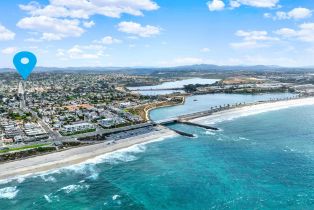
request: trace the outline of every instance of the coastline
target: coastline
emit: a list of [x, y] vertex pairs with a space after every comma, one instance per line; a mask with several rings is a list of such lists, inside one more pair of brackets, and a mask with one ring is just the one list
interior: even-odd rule
[[[33, 175], [44, 172], [55, 170], [74, 165], [83, 163], [89, 160], [115, 151], [133, 146], [138, 144], [142, 144], [152, 142], [156, 140], [173, 137], [179, 134], [164, 127], [160, 126], [160, 131], [156, 131], [146, 134], [120, 140], [115, 144], [107, 145], [107, 142], [74, 148], [62, 151], [15, 161], [0, 164], [0, 180], [9, 179], [14, 179], [23, 176]], [[197, 118], [189, 121], [192, 122], [202, 124], [213, 124], [218, 122], [230, 120], [241, 117], [251, 115], [293, 107], [310, 105], [314, 105], [314, 97], [307, 98], [301, 98], [283, 101], [261, 102], [250, 104], [244, 106], [221, 111], [212, 114], [208, 116]]]
[[161, 130], [142, 135], [120, 140], [115, 144], [107, 145], [108, 142], [68, 149], [68, 150], [52, 153], [46, 155], [38, 156], [26, 159], [14, 161], [6, 163], [0, 164], [0, 180], [10, 179], [14, 179], [20, 176], [26, 176], [54, 170], [74, 165], [83, 163], [93, 158], [116, 151], [122, 149], [130, 147], [138, 144], [142, 144], [152, 142], [155, 140], [163, 139], [173, 137], [177, 135], [176, 133], [166, 128], [161, 128]]
[[242, 107], [232, 108], [232, 109], [220, 111], [207, 116], [202, 117], [190, 120], [190, 122], [201, 124], [214, 124], [219, 122], [226, 121], [241, 117], [258, 114], [266, 112], [273, 111], [290, 108], [295, 107], [311, 105], [314, 105], [314, 97], [308, 97], [306, 98], [300, 98], [280, 101], [262, 102], [251, 104], [246, 105]]

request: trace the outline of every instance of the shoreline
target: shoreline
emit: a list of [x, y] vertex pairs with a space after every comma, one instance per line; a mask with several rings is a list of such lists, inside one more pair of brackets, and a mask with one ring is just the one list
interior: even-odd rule
[[184, 105], [186, 101], [186, 97], [188, 96], [183, 96], [183, 95], [179, 97], [182, 97], [182, 102], [177, 104], [170, 104], [161, 106], [153, 107], [150, 108], [146, 110], [144, 110], [146, 114], [146, 118], [147, 120], [151, 120], [150, 117], [150, 112], [156, 109], [162, 108], [171, 107], [182, 105]]
[[[22, 176], [30, 176], [38, 174], [38, 173], [47, 172], [70, 166], [84, 163], [91, 159], [139, 144], [143, 144], [153, 142], [160, 139], [165, 139], [179, 135], [173, 131], [165, 127], [160, 126], [160, 131], [156, 131], [149, 133], [125, 139], [121, 139], [115, 144], [107, 145], [108, 142], [104, 142], [87, 146], [72, 148], [66, 150], [28, 158], [0, 164], [0, 180], [5, 180], [7, 179], [12, 180]], [[210, 115], [190, 120], [188, 121], [201, 124], [213, 124], [219, 122], [226, 121], [241, 117], [272, 111], [301, 106], [314, 105], [314, 97], [307, 97], [281, 101], [259, 102], [252, 104], [248, 104], [244, 106], [216, 112]]]
[[300, 98], [288, 100], [277, 101], [263, 102], [259, 102], [252, 104], [248, 104], [241, 107], [238, 107], [226, 110], [216, 112], [210, 115], [190, 120], [189, 121], [194, 123], [205, 124], [214, 124], [219, 122], [231, 120], [237, 118], [268, 112], [291, 108], [296, 107], [312, 105], [314, 105], [314, 97], [307, 97], [305, 98]]
[[114, 152], [123, 149], [136, 145], [141, 144], [153, 142], [160, 139], [164, 139], [176, 136], [176, 133], [166, 128], [161, 127], [161, 130], [125, 139], [120, 140], [115, 144], [106, 145], [108, 142], [101, 143], [92, 145], [73, 148], [63, 151], [48, 154], [10, 162], [6, 163], [0, 164], [0, 180], [5, 180], [7, 179], [12, 180], [22, 176], [31, 176], [39, 173], [46, 172], [63, 168], [70, 166], [84, 163], [93, 158]]

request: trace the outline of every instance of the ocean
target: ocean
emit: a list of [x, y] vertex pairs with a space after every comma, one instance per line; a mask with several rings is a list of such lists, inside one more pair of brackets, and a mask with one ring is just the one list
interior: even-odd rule
[[[314, 106], [303, 106], [239, 117], [214, 124], [220, 131], [211, 131], [196, 127], [184, 125], [173, 125], [177, 129], [195, 134], [196, 138], [189, 138], [180, 136], [167, 139], [160, 139], [148, 144], [135, 146], [90, 160], [86, 163], [30, 177], [26, 177], [13, 180], [5, 180], [0, 183], [0, 209], [157, 209], [189, 209], [193, 210], [212, 209], [314, 209]], [[159, 118], [166, 117], [169, 113], [157, 110]], [[176, 113], [189, 112], [182, 105]]]

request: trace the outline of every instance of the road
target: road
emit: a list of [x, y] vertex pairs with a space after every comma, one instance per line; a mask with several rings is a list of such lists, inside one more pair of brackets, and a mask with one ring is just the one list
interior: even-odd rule
[[36, 119], [38, 123], [48, 134], [54, 141], [60, 137], [61, 135], [54, 131], [39, 117], [38, 117], [37, 113], [30, 109], [26, 106], [26, 99], [24, 87], [24, 82], [20, 80], [18, 88], [18, 92], [20, 99], [20, 108], [22, 111], [31, 113], [34, 118], [36, 118]]

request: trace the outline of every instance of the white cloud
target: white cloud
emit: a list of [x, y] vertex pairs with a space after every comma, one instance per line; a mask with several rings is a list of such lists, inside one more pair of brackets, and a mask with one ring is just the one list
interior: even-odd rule
[[24, 29], [28, 29], [37, 31], [42, 32], [42, 36], [41, 39], [50, 41], [53, 40], [60, 40], [64, 38], [71, 37], [78, 37], [82, 35], [85, 31], [79, 26], [80, 22], [80, 21], [76, 20], [72, 20], [53, 18], [45, 16], [36, 16], [32, 17], [27, 17], [20, 20], [17, 24], [17, 26]]
[[14, 54], [17, 50], [17, 48], [15, 47], [10, 47], [3, 49], [1, 52], [4, 54], [8, 54], [9, 55]]
[[261, 8], [273, 8], [278, 6], [279, 0], [228, 0], [230, 1], [224, 0], [212, 0], [206, 3], [210, 11], [220, 11], [226, 8], [226, 3], [229, 2], [229, 8], [234, 9], [232, 8], [237, 8], [241, 6], [247, 6]]
[[7, 29], [7, 28], [0, 24], [0, 41], [5, 41], [14, 40], [15, 36], [15, 33]]
[[224, 9], [225, 7], [225, 3], [221, 0], [213, 0], [208, 2], [207, 3], [208, 9], [211, 11], [219, 11]]
[[36, 43], [44, 41], [43, 40], [39, 38], [28, 38], [23, 41], [29, 42], [33, 42]]
[[298, 7], [299, 8], [295, 8], [288, 12], [278, 11], [274, 16], [268, 13], [266, 13], [265, 12], [264, 17], [269, 18], [271, 18], [275, 20], [279, 20], [292, 19], [296, 20], [309, 18], [312, 16], [312, 12], [311, 10], [306, 8]]
[[263, 14], [264, 18], [272, 18], [272, 14], [269, 13], [265, 13]]
[[103, 46], [99, 45], [76, 45], [67, 50], [62, 49], [58, 49], [56, 55], [62, 59], [62, 60], [73, 59], [95, 59], [95, 60], [99, 59], [104, 56], [104, 53], [103, 52], [105, 48]]
[[208, 48], [203, 48], [199, 51], [206, 53], [206, 52], [210, 52], [210, 49]]
[[239, 49], [246, 49], [257, 48], [266, 47], [270, 46], [270, 42], [279, 40], [278, 38], [269, 36], [267, 31], [248, 31], [238, 30], [235, 35], [242, 38], [242, 41], [237, 43], [232, 43], [230, 44], [232, 48]]
[[133, 22], [127, 22], [125, 21], [118, 24], [118, 30], [125, 33], [136, 35], [142, 37], [151, 37], [160, 34], [161, 28], [154, 26], [149, 25], [143, 26], [141, 24]]
[[246, 41], [254, 41], [263, 40], [261, 41], [270, 40], [274, 40], [277, 38], [270, 37], [268, 36], [268, 32], [266, 31], [246, 31], [240, 30], [236, 32], [236, 35], [243, 38]]
[[142, 16], [144, 11], [151, 11], [156, 10], [160, 7], [156, 3], [150, 0], [50, 0], [48, 6], [42, 6], [37, 3], [33, 2], [26, 5], [18, 5], [22, 10], [27, 11], [30, 15], [35, 16], [46, 16], [60, 18], [78, 18], [87, 19], [93, 15], [102, 15], [110, 17], [119, 18], [123, 13], [132, 15], [137, 16]]
[[255, 7], [264, 8], [270, 8], [278, 6], [279, 0], [231, 0], [230, 3], [231, 7], [238, 7], [242, 5]]
[[297, 30], [289, 28], [283, 28], [276, 31], [276, 34], [280, 35], [286, 38], [295, 38], [302, 41], [307, 42], [314, 42], [314, 23], [305, 23], [300, 25], [299, 24], [299, 29]]
[[288, 17], [295, 19], [301, 19], [308, 18], [312, 16], [312, 11], [306, 8], [303, 8], [299, 7], [294, 9], [289, 12], [288, 13]]
[[106, 36], [100, 40], [94, 41], [96, 43], [107, 45], [117, 44], [122, 42], [121, 40], [113, 38], [114, 37], [108, 36]]
[[[151, 0], [49, 0], [49, 4], [42, 5], [37, 2], [33, 1], [28, 4], [23, 4], [19, 5], [20, 9], [25, 11], [31, 16], [22, 19], [18, 22], [17, 26], [24, 29], [28, 29], [42, 33], [41, 40], [60, 40], [69, 37], [79, 37], [84, 33], [84, 29], [81, 27], [90, 28], [96, 24], [91, 20], [89, 20], [92, 15], [101, 15], [115, 18], [119, 18], [123, 14], [127, 14], [135, 16], [143, 16], [143, 11], [151, 11], [159, 9], [158, 4]], [[148, 28], [146, 29], [154, 30], [154, 28]]]
[[[65, 17], [76, 18], [87, 19], [89, 18], [89, 14], [83, 9], [78, 9], [72, 10], [65, 7], [52, 4], [43, 7], [38, 3], [30, 2], [32, 3], [30, 3], [26, 5], [19, 5], [20, 9], [21, 9], [28, 12], [31, 16], [44, 16], [58, 18], [67, 18]], [[49, 2], [53, 4], [53, 1]]]
[[297, 33], [294, 29], [286, 28], [282, 28], [278, 30], [277, 29], [276, 34], [286, 37], [292, 37], [297, 35]]
[[83, 23], [84, 27], [89, 28], [93, 27], [94, 25], [95, 27], [95, 22], [93, 21], [84, 21]]
[[268, 47], [269, 45], [261, 43], [259, 43], [256, 41], [244, 41], [246, 42], [231, 43], [230, 46], [235, 49], [252, 49], [259, 48]]
[[237, 8], [241, 6], [241, 4], [237, 1], [232, 1], [234, 0], [230, 1], [230, 4], [231, 8]]

